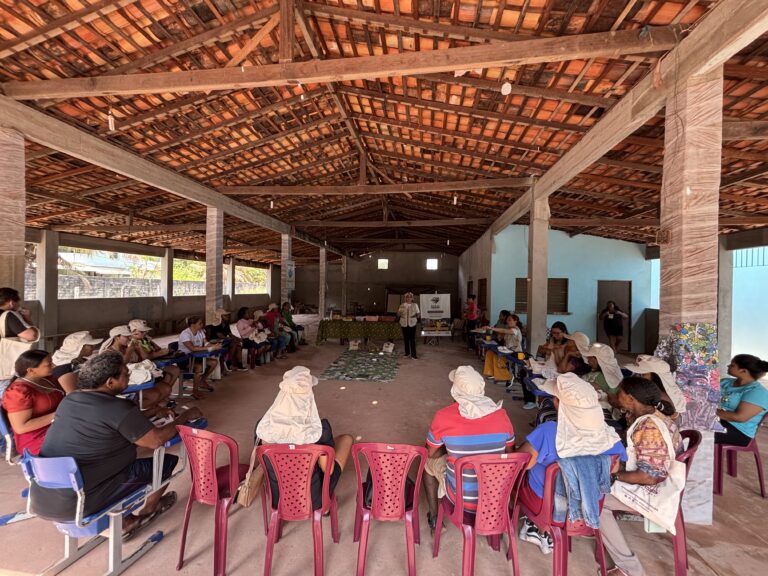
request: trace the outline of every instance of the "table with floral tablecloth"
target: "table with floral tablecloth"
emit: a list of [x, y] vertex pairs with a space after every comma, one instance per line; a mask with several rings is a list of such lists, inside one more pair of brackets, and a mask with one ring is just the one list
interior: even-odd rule
[[349, 339], [362, 340], [366, 339], [379, 341], [398, 340], [402, 339], [402, 334], [399, 322], [365, 321], [322, 320], [318, 326], [317, 339], [318, 344], [329, 339], [351, 340]]

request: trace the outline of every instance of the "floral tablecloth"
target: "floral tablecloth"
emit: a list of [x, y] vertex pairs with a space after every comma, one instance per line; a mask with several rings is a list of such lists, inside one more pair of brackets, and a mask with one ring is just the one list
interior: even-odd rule
[[400, 325], [396, 322], [366, 322], [335, 320], [322, 320], [319, 325], [317, 335], [317, 344], [329, 339], [370, 339], [379, 341], [398, 340], [402, 339], [402, 334]]

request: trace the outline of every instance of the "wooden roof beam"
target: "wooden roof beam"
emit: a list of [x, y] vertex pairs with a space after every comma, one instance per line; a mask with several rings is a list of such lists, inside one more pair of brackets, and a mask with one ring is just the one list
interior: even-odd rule
[[[706, 73], [721, 65], [768, 30], [768, 3], [763, 0], [723, 0], [714, 7], [694, 30], [666, 57], [659, 61], [660, 70], [647, 75], [604, 115], [580, 141], [569, 149], [535, 184], [535, 198], [546, 198], [570, 181], [643, 125], [663, 107], [667, 95], [689, 77]], [[528, 212], [531, 199], [521, 198], [496, 220], [490, 229], [496, 234]]]
[[429, 50], [368, 56], [276, 64], [236, 69], [214, 69], [57, 79], [25, 82], [13, 81], [1, 84], [5, 95], [16, 100], [26, 100], [221, 90], [236, 88], [242, 89], [285, 85], [293, 83], [305, 84], [443, 72], [476, 68], [491, 68], [555, 62], [594, 57], [617, 58], [623, 54], [667, 51], [678, 43], [678, 29], [674, 27], [651, 28], [547, 38], [535, 38], [516, 42], [487, 44], [441, 50]]
[[300, 221], [294, 222], [294, 226], [301, 227], [345, 228], [380, 228], [425, 227], [462, 226], [475, 226], [487, 224], [491, 221], [487, 218], [454, 218], [452, 219], [416, 220], [406, 221], [354, 221], [344, 220], [340, 221], [318, 220]]
[[531, 185], [532, 179], [524, 176], [523, 178], [504, 178], [405, 184], [367, 185], [311, 186], [238, 186], [220, 187], [218, 191], [230, 195], [272, 195], [295, 196], [317, 196], [340, 195], [344, 196], [359, 195], [411, 194], [435, 192], [464, 191], [497, 188], [526, 188]]
[[746, 120], [747, 121], [731, 120], [723, 118], [723, 140], [734, 141], [757, 140], [768, 140], [768, 121]]
[[[659, 218], [550, 218], [550, 226], [555, 227], [659, 227]], [[755, 225], [768, 226], [768, 215], [761, 215], [759, 216], [742, 216], [719, 218], [719, 227], [744, 226]]]
[[193, 231], [205, 231], [206, 224], [171, 224], [149, 225], [139, 225], [135, 226], [131, 225], [82, 225], [74, 223], [75, 224], [54, 225], [49, 227], [51, 230], [62, 231], [98, 232], [113, 233], [119, 233], [123, 235], [136, 234], [148, 232], [170, 232]]
[[[226, 213], [256, 225], [282, 233], [292, 233], [290, 225], [225, 196], [215, 190], [150, 161], [59, 120], [0, 95], [0, 124], [24, 134], [25, 138], [92, 164], [187, 199], [222, 210]], [[329, 250], [342, 254], [336, 247], [328, 246]], [[318, 245], [323, 245], [320, 240], [308, 239]]]

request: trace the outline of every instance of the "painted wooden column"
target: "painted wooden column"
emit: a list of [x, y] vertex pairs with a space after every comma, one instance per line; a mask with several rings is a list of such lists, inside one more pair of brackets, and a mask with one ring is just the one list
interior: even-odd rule
[[227, 284], [225, 292], [229, 297], [230, 301], [230, 309], [233, 304], [236, 291], [236, 259], [233, 257], [228, 260], [227, 265], [228, 275], [227, 280]]
[[723, 82], [722, 66], [712, 73], [689, 79], [667, 98], [666, 111], [663, 179], [661, 195], [661, 225], [660, 268], [661, 282], [659, 331], [667, 359], [677, 365], [676, 380], [686, 397], [687, 409], [680, 417], [681, 429], [692, 428], [702, 431], [703, 439], [690, 473], [684, 503], [686, 522], [712, 524], [713, 428], [720, 428], [715, 413], [719, 396], [719, 373], [717, 351], [718, 281], [719, 248], [718, 237], [719, 190], [721, 163]]
[[223, 306], [223, 235], [224, 213], [221, 209], [208, 206], [207, 211], [206, 226], [206, 324], [213, 324], [215, 320], [215, 309]]
[[319, 253], [319, 282], [318, 305], [318, 312], [321, 318], [325, 317], [326, 307], [327, 275], [327, 252], [325, 248], [320, 248]]
[[21, 133], [0, 127], [0, 202], [3, 207], [3, 217], [0, 221], [0, 272], [0, 287], [10, 287], [16, 289], [24, 300], [25, 248], [25, 216], [26, 206], [24, 137]]
[[719, 244], [718, 283], [718, 307], [717, 311], [718, 343], [718, 358], [722, 366], [726, 366], [732, 356], [733, 306], [733, 252], [726, 249], [725, 237], [721, 237]]
[[50, 352], [54, 351], [57, 343], [58, 325], [58, 267], [59, 233], [51, 230], [42, 230], [40, 243], [37, 248], [36, 263], [37, 270], [36, 274], [37, 296], [41, 309], [38, 324], [41, 335], [41, 343], [37, 346]]
[[545, 342], [547, 330], [548, 257], [548, 238], [550, 211], [547, 198], [535, 199], [534, 192], [534, 186], [530, 189], [531, 202], [528, 247], [527, 318], [527, 330], [529, 350], [533, 353]]
[[173, 284], [174, 252], [173, 248], [166, 248], [161, 259], [160, 274], [160, 280], [161, 296], [164, 302], [164, 321], [165, 323], [164, 330], [173, 331], [173, 303], [174, 299]]
[[341, 311], [342, 315], [346, 315], [347, 313], [348, 283], [347, 279], [348, 267], [348, 260], [347, 256], [342, 256], [341, 261]]
[[281, 280], [280, 285], [280, 304], [291, 300], [291, 294], [295, 285], [295, 270], [293, 266], [292, 253], [292, 238], [290, 234], [281, 234], [281, 261], [280, 276]]

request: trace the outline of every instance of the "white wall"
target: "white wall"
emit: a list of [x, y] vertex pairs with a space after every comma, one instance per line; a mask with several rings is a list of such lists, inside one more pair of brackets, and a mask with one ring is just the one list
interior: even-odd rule
[[[632, 312], [631, 351], [636, 352], [645, 352], [645, 323], [642, 312], [651, 306], [651, 261], [645, 260], [644, 245], [584, 235], [570, 237], [564, 232], [549, 230], [549, 278], [569, 278], [569, 315], [548, 315], [548, 325], [558, 320], [565, 322], [570, 331], [582, 331], [594, 340], [596, 332], [598, 308], [602, 303], [597, 302], [597, 280], [623, 280], [632, 282]], [[515, 309], [515, 278], [527, 276], [528, 226], [515, 225], [507, 227], [495, 237], [495, 252], [492, 256], [492, 268], [491, 291], [493, 298], [492, 318], [496, 317], [501, 309]]]
[[484, 278], [488, 279], [488, 299], [487, 306], [489, 310], [493, 310], [494, 302], [491, 278], [492, 269], [491, 260], [493, 245], [492, 235], [490, 231], [486, 231], [477, 241], [460, 256], [458, 274], [458, 292], [462, 307], [467, 298], [467, 283], [473, 280], [473, 286], [477, 291], [478, 280]]

